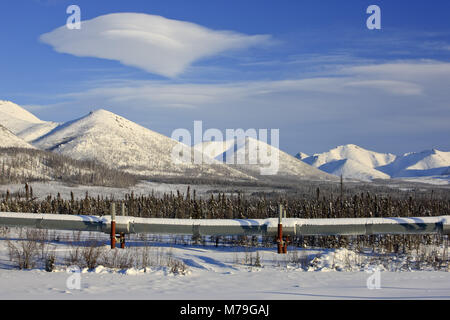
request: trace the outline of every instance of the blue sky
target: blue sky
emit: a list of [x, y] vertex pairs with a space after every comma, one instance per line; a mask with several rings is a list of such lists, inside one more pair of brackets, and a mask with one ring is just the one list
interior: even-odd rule
[[[205, 128], [280, 129], [280, 148], [292, 154], [322, 152], [339, 145], [350, 143], [381, 152], [401, 153], [433, 148], [450, 151], [450, 23], [448, 19], [450, 3], [444, 0], [426, 1], [342, 1], [206, 0], [122, 1], [5, 0], [0, 3], [1, 72], [0, 83], [0, 99], [11, 100], [25, 107], [44, 120], [65, 121], [80, 117], [94, 109], [104, 108], [168, 136], [177, 128], [193, 129], [193, 120], [203, 120]], [[68, 15], [65, 8], [74, 3], [81, 7], [82, 31], [64, 28]], [[367, 30], [366, 25], [366, 7], [376, 3], [381, 9], [381, 30]], [[150, 37], [128, 30], [130, 25], [152, 33]], [[170, 42], [161, 42], [160, 30], [170, 32]], [[110, 29], [120, 30], [111, 36]], [[146, 15], [128, 15], [123, 13], [138, 13]]]

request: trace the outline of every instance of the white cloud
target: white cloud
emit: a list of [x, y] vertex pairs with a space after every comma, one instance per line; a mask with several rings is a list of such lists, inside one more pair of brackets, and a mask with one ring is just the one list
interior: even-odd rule
[[429, 63], [405, 62], [358, 66], [352, 66], [339, 68], [333, 73], [326, 76], [270, 81], [236, 81], [224, 83], [190, 83], [180, 84], [167, 81], [123, 80], [114, 80], [110, 82], [101, 81], [97, 84], [89, 82], [89, 89], [60, 96], [66, 99], [81, 99], [85, 101], [91, 99], [114, 105], [129, 105], [164, 108], [195, 107], [213, 109], [215, 105], [240, 102], [251, 107], [251, 103], [255, 104], [262, 101], [277, 104], [280, 99], [292, 98], [293, 102], [306, 100], [321, 104], [326, 101], [333, 101], [337, 96], [344, 100], [353, 101], [359, 96], [363, 101], [369, 93], [372, 97], [387, 99], [391, 96], [405, 100], [409, 97], [414, 99], [420, 96], [424, 99], [428, 96], [436, 94], [436, 90], [440, 90], [440, 96], [447, 97], [446, 91], [439, 89], [446, 82], [441, 79], [450, 79], [450, 63], [438, 62]]
[[441, 75], [448, 76], [450, 73], [450, 63], [441, 62], [432, 60], [419, 60], [417, 61], [399, 61], [387, 63], [357, 66], [346, 69], [347, 72], [353, 74], [365, 74], [372, 77], [380, 77], [402, 79], [408, 79], [412, 81], [416, 80], [421, 81], [425, 77], [436, 77]]
[[160, 16], [134, 13], [116, 13], [101, 16], [87, 21], [83, 21], [80, 30], [70, 30], [64, 26], [42, 35], [40, 39], [54, 48], [57, 52], [70, 54], [81, 57], [94, 57], [119, 61], [125, 65], [132, 66], [154, 73], [168, 77], [174, 77], [182, 73], [186, 68], [199, 59], [216, 55], [227, 50], [247, 48], [252, 46], [270, 43], [270, 35], [249, 35], [228, 31], [217, 31], [206, 28], [193, 23], [168, 19]]
[[376, 89], [396, 95], [418, 95], [422, 94], [423, 90], [421, 86], [417, 84], [409, 82], [393, 80], [360, 80], [358, 81], [349, 81], [343, 84], [345, 86], [350, 87], [372, 89]]

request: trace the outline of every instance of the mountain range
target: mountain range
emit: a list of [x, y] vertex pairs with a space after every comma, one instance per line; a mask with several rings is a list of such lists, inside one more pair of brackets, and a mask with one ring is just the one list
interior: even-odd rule
[[[102, 109], [91, 112], [81, 118], [62, 123], [42, 121], [21, 107], [11, 102], [3, 101], [0, 105], [0, 124], [10, 128], [9, 135], [1, 141], [14, 141], [15, 145], [19, 146], [18, 140], [22, 142], [21, 147], [35, 148], [63, 155], [76, 160], [94, 160], [111, 168], [146, 177], [185, 178], [193, 178], [206, 180], [235, 181], [256, 181], [262, 178], [257, 171], [260, 167], [252, 165], [234, 166], [212, 158], [198, 150], [135, 123], [111, 112]], [[318, 180], [335, 180], [335, 177], [310, 166], [287, 154], [276, 149], [272, 152], [280, 152], [281, 168], [280, 172], [271, 178], [291, 176], [296, 178]], [[175, 148], [179, 152], [190, 156], [194, 159], [203, 159], [203, 163], [197, 164], [192, 161], [179, 163], [173, 160], [172, 153]], [[4, 142], [5, 146], [12, 146], [11, 142]]]
[[130, 173], [146, 176], [178, 176], [200, 178], [220, 178], [243, 179], [251, 180], [252, 178], [218, 161], [214, 161], [209, 165], [201, 165], [190, 163], [173, 163], [172, 158], [172, 151], [177, 144], [182, 152], [190, 154], [194, 152], [191, 148], [172, 139], [143, 127], [122, 117], [108, 111], [101, 109], [90, 113], [82, 118], [62, 124], [43, 136], [33, 141], [33, 145], [40, 149], [55, 152], [79, 160], [93, 160]]
[[[324, 180], [337, 181], [336, 177], [328, 174], [303, 162], [288, 154], [264, 142], [251, 137], [244, 137], [244, 138], [222, 141], [211, 141], [198, 144], [194, 148], [212, 158], [225, 163], [232, 163], [230, 165], [239, 170], [260, 179], [264, 176], [270, 176], [271, 169], [277, 170], [277, 176], [293, 178], [305, 178], [311, 180]], [[252, 159], [250, 155], [255, 155]]]
[[353, 144], [339, 146], [326, 152], [306, 157], [302, 157], [298, 154], [296, 157], [302, 161], [330, 174], [342, 176], [348, 179], [353, 179], [365, 181], [370, 181], [376, 179], [383, 179], [448, 175], [450, 171], [450, 152], [439, 151], [435, 149], [414, 153], [408, 153], [401, 155], [396, 155], [388, 153], [380, 153], [368, 150]]
[[[111, 112], [102, 109], [94, 111], [80, 118], [63, 123], [44, 121], [13, 102], [0, 100], [0, 148], [11, 147], [45, 150], [60, 154], [76, 160], [94, 160], [111, 168], [147, 177], [176, 177], [210, 179], [230, 181], [249, 181], [287, 179], [300, 180], [337, 181], [339, 176], [349, 179], [366, 181], [404, 177], [418, 177], [450, 174], [450, 152], [445, 152], [434, 149], [417, 153], [409, 153], [399, 156], [393, 154], [371, 151], [352, 144], [340, 146], [323, 153], [310, 155], [300, 152], [294, 157], [261, 141], [248, 137], [221, 142], [215, 141], [207, 142], [191, 147], [135, 123]], [[172, 153], [175, 148], [185, 154], [191, 155], [193, 159], [200, 157], [205, 161], [201, 164], [191, 162], [179, 163], [173, 161]], [[249, 151], [253, 148], [267, 155], [266, 159], [259, 157], [251, 159]], [[237, 164], [229, 163], [230, 157], [235, 160], [238, 155], [244, 156], [244, 161]], [[277, 170], [275, 175], [263, 174], [272, 166]], [[276, 156], [276, 163], [269, 162], [272, 156]]]

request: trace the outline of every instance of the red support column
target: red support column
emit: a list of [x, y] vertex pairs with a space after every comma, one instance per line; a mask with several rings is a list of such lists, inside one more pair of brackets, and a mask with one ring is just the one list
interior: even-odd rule
[[282, 254], [283, 252], [283, 234], [282, 225], [280, 222], [278, 225], [278, 236], [277, 240], [278, 248], [278, 254]]
[[282, 254], [283, 252], [283, 234], [282, 219], [283, 211], [283, 207], [280, 203], [279, 208], [279, 214], [278, 233], [277, 240], [278, 250], [278, 254]]
[[121, 248], [124, 249], [125, 247], [125, 235], [122, 231], [120, 234], [120, 238]]
[[116, 230], [115, 226], [116, 222], [115, 221], [111, 221], [111, 249], [115, 249], [116, 245], [116, 238], [115, 231], [116, 233], [115, 229]]
[[116, 245], [116, 230], [115, 211], [115, 203], [111, 203], [111, 242], [111, 249], [115, 249]]

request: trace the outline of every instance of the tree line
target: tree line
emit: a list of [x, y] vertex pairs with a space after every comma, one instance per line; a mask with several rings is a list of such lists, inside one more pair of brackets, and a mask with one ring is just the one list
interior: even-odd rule
[[0, 148], [0, 184], [22, 183], [26, 183], [42, 181], [56, 181], [84, 185], [89, 185], [113, 187], [129, 187], [134, 185], [139, 181], [138, 177], [128, 173], [110, 168], [95, 161], [87, 160], [76, 160], [65, 156], [50, 152], [32, 149], [10, 148]]
[[149, 218], [208, 219], [261, 219], [273, 217], [277, 217], [279, 204], [283, 204], [287, 211], [287, 218], [343, 218], [436, 216], [445, 215], [450, 212], [450, 198], [445, 196], [438, 197], [432, 192], [427, 196], [416, 197], [412, 195], [400, 197], [393, 195], [379, 195], [368, 192], [363, 192], [355, 194], [344, 194], [321, 196], [321, 192], [318, 187], [313, 194], [300, 196], [293, 194], [282, 194], [278, 193], [247, 195], [238, 191], [232, 194], [216, 193], [201, 197], [197, 196], [196, 190], [188, 187], [185, 193], [179, 191], [158, 195], [153, 192], [147, 195], [136, 195], [132, 192], [125, 195], [124, 199], [116, 199], [106, 196], [90, 196], [87, 191], [83, 198], [75, 198], [73, 191], [69, 199], [63, 199], [60, 194], [56, 196], [49, 195], [44, 199], [38, 199], [34, 197], [32, 187], [27, 183], [22, 191], [11, 195], [9, 191], [0, 195], [0, 210], [4, 212], [18, 212], [84, 215], [108, 215], [112, 201], [117, 204], [118, 209], [125, 203], [126, 215]]

